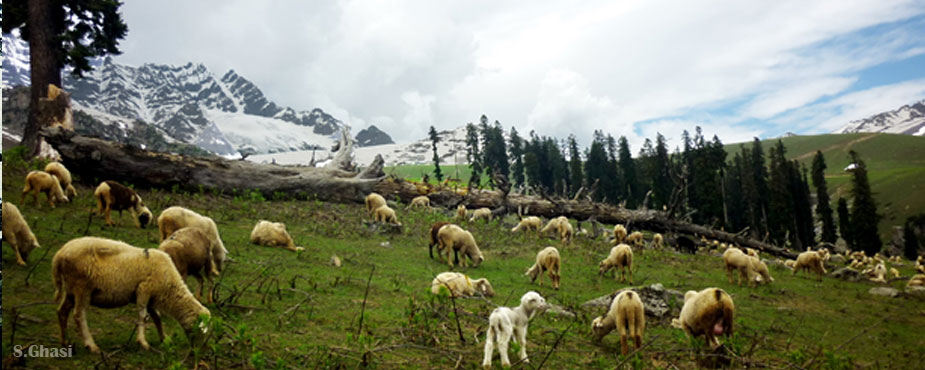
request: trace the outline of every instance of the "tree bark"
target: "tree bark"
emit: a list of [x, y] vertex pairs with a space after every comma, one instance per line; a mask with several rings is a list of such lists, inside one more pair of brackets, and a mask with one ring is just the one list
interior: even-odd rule
[[23, 133], [23, 143], [27, 148], [28, 157], [33, 157], [39, 153], [41, 139], [38, 134], [45, 123], [41, 121], [38, 108], [40, 99], [46, 96], [49, 83], [61, 87], [60, 70], [54, 42], [55, 37], [54, 33], [53, 8], [54, 4], [49, 0], [29, 0], [28, 5], [28, 41], [30, 49], [30, 76], [31, 80], [30, 109], [27, 123]]

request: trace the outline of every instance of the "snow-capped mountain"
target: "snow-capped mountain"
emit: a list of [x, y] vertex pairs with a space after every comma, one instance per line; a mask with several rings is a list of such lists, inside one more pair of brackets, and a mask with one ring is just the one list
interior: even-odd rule
[[850, 122], [835, 132], [840, 133], [875, 132], [906, 134], [921, 136], [925, 136], [925, 99], [910, 105], [905, 105], [896, 110], [880, 113], [867, 118]]
[[357, 145], [361, 147], [391, 144], [395, 144], [389, 135], [382, 131], [373, 124], [366, 129], [360, 131], [356, 136]]
[[19, 30], [17, 29], [10, 35], [6, 34], [2, 35], [2, 49], [3, 53], [2, 68], [2, 83], [3, 87], [19, 85], [30, 85], [28, 44], [19, 37]]

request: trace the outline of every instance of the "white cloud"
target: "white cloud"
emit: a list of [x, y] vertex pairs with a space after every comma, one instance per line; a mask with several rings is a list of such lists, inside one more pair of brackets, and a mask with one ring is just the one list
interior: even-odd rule
[[[590, 137], [596, 127], [613, 127], [610, 120], [617, 115], [617, 107], [609, 98], [605, 97], [594, 96], [588, 89], [588, 82], [584, 77], [573, 71], [567, 70], [551, 70], [546, 75], [541, 84], [535, 105], [527, 117], [526, 131], [533, 130], [542, 135], [553, 132], [560, 133], [564, 130], [570, 133], [574, 133], [581, 137]], [[632, 125], [628, 121], [621, 129], [610, 133], [617, 136], [632, 134]], [[563, 138], [567, 135], [559, 135]]]

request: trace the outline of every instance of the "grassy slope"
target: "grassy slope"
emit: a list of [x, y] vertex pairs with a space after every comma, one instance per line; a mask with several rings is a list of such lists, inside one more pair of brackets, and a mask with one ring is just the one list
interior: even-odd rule
[[[371, 234], [362, 225], [362, 206], [300, 201], [266, 201], [205, 194], [175, 194], [166, 189], [139, 192], [156, 214], [170, 205], [182, 205], [214, 218], [233, 259], [218, 288], [218, 301], [224, 300], [234, 291], [243, 291], [235, 307], [208, 305], [215, 316], [223, 319], [225, 335], [212, 342], [217, 355], [208, 350], [204, 359], [214, 368], [273, 366], [303, 368], [344, 366], [357, 368], [366, 353], [370, 364], [380, 368], [451, 368], [459, 362], [462, 368], [478, 368], [481, 358], [485, 325], [492, 306], [478, 299], [457, 300], [465, 344], [460, 343], [452, 316], [434, 313], [451, 311], [449, 302], [433, 298], [429, 291], [430, 280], [447, 266], [427, 258], [425, 231], [433, 221], [447, 218], [442, 214], [398, 210], [405, 232], [395, 235]], [[920, 299], [869, 297], [870, 283], [849, 283], [827, 278], [820, 283], [802, 274], [795, 277], [776, 265], [770, 268], [777, 281], [770, 286], [748, 289], [726, 283], [718, 256], [649, 251], [637, 255], [635, 284], [659, 283], [681, 291], [718, 285], [732, 293], [737, 309], [737, 336], [725, 341], [749, 362], [775, 367], [804, 362], [820, 350], [829, 351], [843, 344], [838, 354], [819, 358], [813, 365], [845, 365], [848, 357], [857, 363], [900, 368], [918, 367], [925, 358], [925, 338], [919, 334], [925, 322]], [[50, 257], [66, 241], [86, 234], [119, 239], [140, 247], [153, 248], [158, 244], [156, 229], [135, 229], [126, 213], [115, 228], [102, 228], [98, 217], [88, 225], [88, 210], [93, 207], [92, 188], [81, 185], [76, 201], [53, 209], [36, 209], [31, 203], [20, 208], [44, 247], [33, 252], [26, 268], [15, 264], [10, 248], [3, 248], [3, 357], [9, 356], [11, 344], [40, 344], [57, 347], [57, 330], [50, 273]], [[570, 307], [628, 285], [596, 277], [597, 264], [610, 248], [602, 241], [578, 240], [574, 245], [560, 248], [563, 258], [562, 290], [532, 285], [523, 275], [538, 250], [554, 241], [509, 235], [510, 219], [498, 223], [468, 225], [488, 258], [481, 267], [467, 271], [473, 277], [488, 277], [498, 293], [492, 302], [514, 304], [525, 291], [536, 289], [551, 302]], [[155, 350], [142, 352], [131, 338], [134, 308], [90, 309], [87, 320], [98, 345], [111, 355], [102, 366], [165, 368], [186, 358], [186, 341], [173, 319], [164, 319], [166, 333], [174, 335], [170, 344], [161, 342], [150, 324], [146, 333]], [[589, 322], [604, 310], [583, 310], [547, 362], [545, 368], [611, 368], [621, 360], [617, 334], [606, 337], [600, 346], [589, 342]], [[629, 363], [645, 367], [696, 367], [682, 332], [650, 318], [644, 340], [654, 342]], [[535, 367], [573, 320], [547, 312], [530, 322], [528, 351]], [[308, 248], [301, 256], [285, 250], [249, 245], [248, 236], [257, 219], [285, 221], [297, 244]], [[102, 361], [78, 345], [74, 359], [27, 359], [29, 368], [87, 368]], [[3, 191], [7, 200], [17, 202], [26, 168], [5, 154]], [[369, 271], [376, 266], [369, 290], [362, 335], [355, 335]], [[35, 302], [49, 302], [20, 308], [15, 343], [11, 343], [12, 308]], [[343, 268], [327, 264], [333, 253], [344, 259]], [[76, 344], [76, 331], [70, 319], [69, 340]], [[32, 266], [36, 266], [27, 286], [24, 281]], [[904, 276], [911, 273], [908, 264], [901, 268]], [[181, 366], [193, 367], [189, 358]]]

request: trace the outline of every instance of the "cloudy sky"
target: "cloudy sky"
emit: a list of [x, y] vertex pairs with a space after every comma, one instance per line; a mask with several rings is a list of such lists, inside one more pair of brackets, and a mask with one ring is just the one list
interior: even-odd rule
[[375, 123], [400, 143], [423, 138], [429, 125], [446, 130], [477, 120], [482, 114], [521, 131], [563, 137], [574, 133], [582, 146], [587, 145], [595, 128], [630, 139], [635, 151], [642, 139], [661, 132], [676, 144], [681, 130], [700, 125], [708, 135], [717, 134], [725, 143], [749, 140], [752, 136], [773, 137], [788, 132], [806, 134], [830, 132], [847, 122], [925, 98], [925, 1], [781, 1], [452, 1], [129, 1], [121, 8], [130, 31], [116, 60], [126, 64], [203, 62], [219, 76], [230, 68], [258, 84], [271, 100], [298, 109], [322, 108], [359, 129]]

